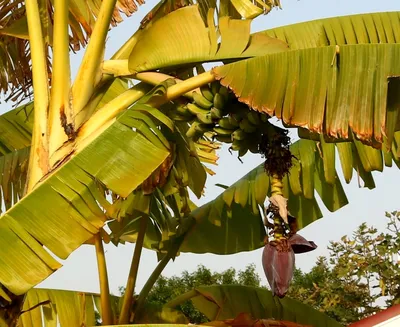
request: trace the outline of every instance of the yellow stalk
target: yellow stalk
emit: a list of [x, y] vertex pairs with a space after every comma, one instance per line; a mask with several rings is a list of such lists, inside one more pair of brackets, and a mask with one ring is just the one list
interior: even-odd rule
[[108, 280], [107, 270], [104, 251], [103, 245], [100, 233], [95, 236], [95, 245], [97, 261], [98, 265], [98, 269], [100, 284], [100, 294], [102, 321], [102, 325], [109, 325], [113, 324], [113, 313], [112, 315], [110, 296]]
[[283, 184], [282, 180], [277, 177], [277, 175], [273, 175], [271, 179], [271, 196], [278, 195], [284, 196], [283, 195], [283, 191], [282, 193], [283, 188]]
[[154, 99], [149, 101], [149, 104], [155, 107], [157, 107], [161, 105], [177, 98], [188, 94], [194, 91], [198, 88], [204, 85], [212, 82], [215, 80], [215, 76], [209, 71], [206, 72], [180, 82], [168, 88], [166, 92], [163, 97], [155, 97]]
[[70, 104], [70, 72], [69, 49], [68, 18], [68, 0], [55, 0], [54, 6], [55, 8], [54, 18], [53, 57], [53, 72], [52, 79], [51, 98], [49, 116], [49, 156], [51, 158], [55, 151], [61, 147], [68, 139], [74, 139], [74, 130], [73, 113]]
[[26, 10], [30, 40], [34, 95], [34, 123], [32, 135], [32, 141], [29, 165], [28, 170], [28, 178], [26, 188], [26, 192], [30, 192], [38, 181], [49, 171], [48, 150], [48, 139], [47, 122], [49, 99], [49, 91], [45, 47], [37, 0], [26, 0]]
[[141, 83], [126, 91], [106, 104], [92, 115], [92, 117], [86, 122], [82, 126], [79, 130], [76, 141], [76, 150], [78, 151], [105, 130], [108, 126], [112, 124], [117, 114], [126, 109], [146, 94], [149, 90], [149, 86]]
[[[90, 40], [72, 88], [73, 102], [72, 102], [75, 114], [78, 114], [86, 106], [92, 95], [96, 85], [101, 78], [101, 64], [103, 59], [105, 42], [111, 19], [115, 6], [117, 0], [103, 0], [100, 9], [96, 23]], [[77, 128], [81, 126], [83, 122], [90, 117], [81, 114], [79, 121], [77, 118], [75, 122]]]
[[169, 100], [173, 100], [186, 93], [204, 85], [212, 82], [215, 80], [215, 76], [210, 72], [212, 71], [208, 71], [203, 73], [183, 81], [168, 88], [166, 95], [167, 99]]
[[140, 226], [136, 242], [128, 279], [126, 285], [121, 312], [119, 320], [119, 324], [129, 324], [129, 317], [133, 302], [133, 298], [139, 265], [143, 243], [146, 231], [148, 218], [147, 216], [143, 215], [140, 222]]
[[128, 67], [128, 60], [126, 59], [120, 59], [116, 60], [107, 60], [103, 62], [102, 69], [103, 73], [112, 75], [116, 77], [119, 76], [128, 76], [133, 75], [130, 71]]

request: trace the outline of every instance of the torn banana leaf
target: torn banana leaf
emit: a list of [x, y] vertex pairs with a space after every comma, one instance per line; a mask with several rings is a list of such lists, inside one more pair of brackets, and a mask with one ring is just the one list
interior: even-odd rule
[[[290, 150], [296, 158], [289, 175], [284, 178], [284, 195], [288, 200], [288, 208], [291, 214], [297, 218], [297, 225], [300, 230], [323, 216], [316, 198], [316, 191], [325, 207], [332, 212], [337, 210], [346, 205], [348, 201], [341, 182], [338, 177], [335, 167], [336, 153], [337, 148], [340, 162], [345, 172], [345, 178], [348, 183], [352, 177], [360, 177], [364, 182], [364, 186], [370, 188], [375, 187], [371, 171], [383, 171], [383, 150], [375, 149], [363, 144], [358, 141], [357, 146], [352, 142], [344, 142], [335, 144], [302, 139], [292, 144]], [[231, 254], [243, 251], [249, 251], [262, 247], [265, 233], [260, 211], [263, 207], [270, 190], [270, 178], [264, 171], [263, 163], [222, 192], [218, 197], [192, 211], [191, 216], [196, 219], [196, 223], [188, 234], [180, 250], [184, 252], [226, 254]], [[390, 166], [393, 161], [399, 166], [399, 143], [394, 142], [392, 151], [386, 154], [387, 160], [384, 165]], [[361, 160], [367, 150], [370, 160]], [[396, 132], [395, 136], [400, 136], [400, 132]]]
[[189, 300], [191, 300], [196, 309], [205, 315], [211, 321], [231, 319], [243, 313], [247, 314], [254, 319], [270, 319], [290, 321], [310, 326], [333, 327], [340, 327], [341, 325], [333, 319], [313, 308], [298, 301], [289, 298], [279, 299], [273, 296], [271, 292], [264, 288], [236, 285], [216, 285], [214, 286], [201, 286], [172, 300], [164, 306], [167, 307], [173, 307]]
[[216, 32], [212, 15], [210, 14], [207, 29], [197, 6], [189, 6], [177, 10], [159, 19], [140, 33], [139, 38], [132, 50], [129, 60], [129, 68], [132, 73], [198, 62], [245, 58], [283, 51], [287, 51], [287, 45], [280, 40], [264, 35], [250, 36], [250, 26], [251, 20], [238, 20], [222, 17], [219, 23], [219, 29], [222, 40], [218, 45]]
[[[100, 295], [95, 293], [80, 292], [63, 290], [43, 289], [38, 288], [28, 291], [22, 307], [22, 313], [19, 319], [19, 323], [21, 327], [32, 327], [45, 325], [46, 326], [55, 326], [58, 320], [61, 327], [76, 326], [96, 326], [96, 311], [101, 315]], [[186, 317], [181, 313], [171, 308], [163, 308], [160, 306], [146, 304], [145, 309], [145, 314], [137, 320], [137, 323], [187, 323]], [[115, 323], [117, 323], [123, 298], [111, 295], [111, 308]]]
[[[348, 139], [353, 135], [365, 143], [380, 147], [386, 134], [389, 141], [393, 139], [393, 133], [400, 129], [399, 106], [397, 106], [395, 115], [389, 115], [390, 109], [387, 100], [390, 92], [400, 93], [399, 83], [391, 85], [393, 90], [389, 90], [388, 76], [400, 76], [400, 68], [396, 58], [400, 57], [400, 44], [385, 44], [357, 44], [338, 46], [332, 45], [323, 47], [295, 50], [261, 56], [214, 68], [213, 72], [223, 85], [232, 89], [240, 101], [247, 104], [256, 110], [278, 118], [287, 126], [303, 127], [313, 132], [336, 138]], [[309, 91], [313, 90], [311, 97]]]
[[105, 211], [109, 205], [104, 189], [108, 189], [122, 197], [127, 197], [163, 163], [170, 153], [164, 138], [159, 129], [153, 130], [145, 122], [134, 117], [135, 109], [143, 110], [146, 105], [136, 104], [120, 115], [88, 144], [76, 153], [58, 169], [53, 172], [31, 192], [5, 213], [0, 219], [0, 228], [2, 237], [0, 243], [0, 283], [14, 294], [22, 294], [58, 269], [60, 265], [49, 253], [47, 249], [57, 257], [64, 259], [73, 251], [96, 234], [106, 221]]

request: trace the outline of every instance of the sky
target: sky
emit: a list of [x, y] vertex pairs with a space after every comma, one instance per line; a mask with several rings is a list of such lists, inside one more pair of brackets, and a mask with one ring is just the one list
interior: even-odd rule
[[[341, 236], [351, 234], [361, 223], [366, 222], [383, 231], [386, 225], [385, 212], [400, 209], [398, 187], [400, 180], [400, 172], [395, 168], [385, 168], [384, 173], [374, 173], [376, 190], [360, 189], [355, 178], [348, 186], [343, 182], [350, 204], [334, 213], [327, 212], [322, 206], [324, 217], [300, 231], [301, 235], [316, 242], [318, 249], [312, 252], [296, 256], [296, 266], [305, 271], [311, 269], [317, 257], [328, 254], [327, 246], [331, 240], [339, 240]], [[295, 0], [281, 0], [283, 10], [273, 10], [270, 14], [257, 18], [252, 25], [253, 32], [290, 24], [322, 18], [362, 13], [400, 10], [399, 0]], [[64, 266], [37, 287], [99, 292], [99, 288], [95, 252], [92, 246], [84, 245], [63, 262]], [[214, 271], [222, 271], [231, 267], [239, 270], [254, 262], [263, 284], [267, 284], [261, 265], [261, 249], [250, 252], [245, 252], [233, 255], [220, 256], [209, 254], [182, 254], [167, 266], [162, 275], [167, 276], [176, 275], [185, 270], [194, 271], [199, 264], [203, 264]], [[224, 148], [220, 153], [219, 165], [212, 168], [217, 174], [206, 181], [206, 196], [195, 203], [202, 204], [215, 198], [222, 190], [214, 185], [218, 183], [230, 185], [263, 161], [260, 157], [252, 154], [245, 156], [242, 164]], [[105, 245], [111, 293], [118, 294], [118, 287], [126, 283], [134, 246], [130, 244], [117, 246]], [[148, 0], [136, 13], [110, 32], [104, 58], [109, 59], [136, 30], [142, 18], [158, 1]], [[142, 255], [137, 284], [137, 291], [139, 291], [156, 265], [157, 259], [154, 252], [144, 249]], [[72, 71], [75, 74], [83, 54], [80, 52], [71, 57]]]

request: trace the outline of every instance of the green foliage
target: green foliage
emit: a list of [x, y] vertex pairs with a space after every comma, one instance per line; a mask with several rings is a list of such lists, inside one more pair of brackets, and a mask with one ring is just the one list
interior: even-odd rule
[[400, 212], [385, 213], [388, 220], [386, 232], [378, 234], [377, 229], [363, 224], [355, 231], [351, 237], [343, 236], [339, 242], [331, 242], [329, 248], [329, 260], [325, 258], [319, 258], [315, 266], [308, 273], [304, 273], [297, 269], [288, 295], [314, 307], [340, 322], [346, 324], [359, 320], [392, 305], [400, 302], [400, 268], [398, 260], [400, 253]]
[[[161, 306], [180, 295], [185, 293], [199, 286], [218, 285], [227, 285], [231, 284], [249, 286], [260, 286], [261, 280], [255, 270], [255, 264], [247, 266], [244, 270], [237, 271], [232, 268], [226, 270], [220, 273], [214, 272], [200, 264], [197, 269], [193, 272], [184, 271], [180, 276], [166, 277], [160, 276], [147, 298], [147, 305], [156, 306]], [[209, 321], [206, 317], [194, 307], [191, 301], [186, 302], [176, 308], [180, 311], [188, 318], [191, 323], [203, 323]], [[122, 294], [125, 288], [120, 288]]]

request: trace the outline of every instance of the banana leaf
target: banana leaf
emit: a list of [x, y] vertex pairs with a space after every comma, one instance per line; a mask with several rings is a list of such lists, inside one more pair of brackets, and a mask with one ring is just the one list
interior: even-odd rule
[[193, 305], [209, 319], [213, 321], [231, 319], [236, 317], [242, 313], [248, 313], [252, 318], [259, 319], [267, 318], [272, 319], [290, 321], [312, 326], [325, 327], [336, 327], [343, 326], [331, 318], [315, 309], [296, 300], [291, 299], [287, 297], [280, 299], [276, 297], [267, 289], [247, 286], [235, 285], [216, 285], [214, 286], [200, 286], [189, 292], [179, 296], [165, 305], [167, 307], [174, 307], [188, 300], [192, 301]]
[[[300, 230], [323, 216], [316, 198], [316, 192], [329, 212], [333, 212], [346, 205], [348, 201], [341, 182], [334, 167], [338, 156], [347, 183], [355, 176], [360, 177], [364, 182], [363, 186], [372, 189], [375, 185], [371, 171], [382, 171], [384, 166], [391, 166], [393, 162], [400, 168], [400, 164], [398, 151], [400, 144], [400, 132], [397, 131], [391, 152], [375, 149], [358, 141], [337, 143], [327, 143], [322, 140], [318, 142], [312, 140], [300, 139], [291, 146], [291, 151], [296, 157], [289, 175], [284, 178], [284, 195], [288, 200], [288, 208], [291, 214], [297, 218], [297, 225]], [[193, 210], [191, 215], [196, 221], [182, 245], [179, 251], [198, 253], [233, 254], [242, 251], [249, 251], [262, 247], [265, 234], [261, 212], [270, 190], [270, 178], [264, 171], [262, 163], [233, 184], [213, 200]]]
[[167, 303], [165, 307], [173, 307], [190, 299], [195, 307], [206, 316], [209, 320], [222, 320], [234, 318], [243, 313], [248, 313], [251, 317], [256, 319], [269, 318], [296, 322], [302, 324], [321, 327], [326, 327], [343, 326], [336, 321], [315, 309], [298, 301], [288, 298], [280, 299], [275, 297], [268, 289], [249, 286], [233, 285], [216, 285], [212, 286], [200, 286], [189, 292], [181, 295]]
[[[400, 76], [400, 66], [397, 61], [400, 54], [400, 44], [381, 44], [365, 44], [334, 46], [295, 50], [262, 56], [214, 68], [213, 71], [222, 84], [232, 89], [241, 102], [248, 104], [255, 110], [277, 117], [287, 126], [300, 126], [314, 132], [337, 138], [349, 139], [352, 135], [366, 143], [378, 146], [383, 143], [385, 134], [392, 140], [394, 131], [387, 128], [390, 124], [400, 128], [399, 117], [388, 116], [388, 76]], [[396, 121], [387, 121], [388, 117]]]
[[[352, 142], [328, 143], [318, 135], [319, 141], [301, 139], [291, 146], [291, 150], [295, 157], [289, 176], [284, 178], [284, 195], [288, 200], [289, 211], [297, 218], [297, 226], [300, 230], [323, 216], [317, 200], [317, 194], [326, 208], [333, 212], [346, 205], [348, 201], [335, 167], [336, 159], [340, 162], [344, 175], [344, 179], [348, 183], [354, 178], [360, 177], [364, 182], [363, 186], [372, 189], [375, 185], [371, 172], [383, 170], [384, 166], [392, 166], [393, 162], [400, 168], [400, 159], [397, 153], [400, 146], [400, 132], [396, 132], [391, 152], [375, 149], [356, 140]], [[187, 235], [180, 249], [183, 252], [227, 254], [253, 250], [262, 247], [265, 234], [261, 212], [270, 190], [270, 178], [264, 171], [263, 163], [261, 164], [222, 192], [217, 198], [197, 208], [192, 205], [190, 215], [196, 222]], [[145, 247], [158, 251], [175, 235], [176, 226], [180, 223], [182, 218], [180, 213], [171, 209], [171, 202], [164, 201], [169, 210], [164, 210], [156, 205], [150, 208], [154, 223], [148, 227], [146, 238], [150, 242]], [[137, 234], [142, 201], [134, 201], [127, 198], [118, 220], [109, 223], [114, 242], [135, 242]], [[178, 195], [174, 200], [179, 202], [182, 198]]]
[[[104, 212], [110, 205], [104, 191], [108, 189], [122, 197], [126, 197], [149, 177], [169, 156], [168, 142], [159, 130], [160, 126], [169, 119], [161, 114], [157, 116], [161, 119], [156, 121], [151, 114], [151, 107], [138, 103], [122, 113], [105, 129], [97, 132], [97, 136], [74, 153], [72, 157], [58, 169], [53, 172], [30, 193], [19, 201], [0, 218], [0, 231], [2, 236], [0, 242], [0, 283], [11, 292], [18, 295], [25, 292], [58, 269], [60, 265], [49, 253], [47, 249], [57, 257], [65, 260], [73, 250], [97, 234], [107, 219]], [[137, 115], [138, 111], [142, 113], [141, 120]], [[155, 91], [159, 92], [163, 87], [159, 87]]]
[[203, 21], [197, 6], [189, 6], [174, 11], [151, 24], [139, 34], [138, 39], [130, 54], [129, 61], [129, 69], [131, 73], [186, 64], [192, 64], [198, 62], [245, 58], [288, 50], [285, 42], [265, 35], [259, 35], [253, 38], [250, 34], [250, 26], [251, 20], [237, 20], [226, 17], [220, 18], [218, 27], [222, 41], [218, 45], [218, 39], [212, 11], [208, 14], [208, 29]]
[[[199, 5], [200, 13], [204, 21], [207, 22], [207, 16], [210, 9], [218, 8], [218, 14], [221, 16], [229, 16], [233, 18], [237, 18], [252, 19], [262, 14], [266, 14], [274, 7], [280, 7], [279, 1], [273, 0], [264, 0], [257, 2], [249, 0], [223, 0], [219, 3], [215, 0], [200, 0], [195, 2]], [[157, 20], [174, 11], [182, 7], [193, 5], [195, 1], [189, 0], [162, 0], [147, 14], [141, 22], [141, 28], [145, 28], [148, 24], [152, 24]]]
[[[22, 198], [27, 174], [33, 123], [34, 113], [33, 103], [28, 103], [11, 110], [0, 116], [0, 200], [4, 205], [5, 209], [8, 209]], [[100, 108], [123, 92], [127, 89], [127, 83], [118, 78], [112, 80], [101, 87], [96, 93], [96, 98], [93, 102], [96, 108]]]
[[[31, 289], [26, 295], [22, 308], [22, 312], [19, 318], [19, 326], [24, 327], [49, 326], [57, 326], [57, 320], [60, 327], [79, 326], [95, 326], [96, 320], [96, 311], [101, 315], [100, 294], [94, 293], [48, 289], [39, 289]], [[141, 323], [187, 323], [186, 317], [181, 313], [173, 309], [146, 304], [144, 313], [136, 322]], [[117, 323], [123, 298], [117, 296], [111, 295], [111, 308], [115, 324]]]
[[373, 13], [353, 15], [321, 19], [279, 27], [259, 32], [253, 35], [266, 34], [272, 37], [277, 38], [287, 43], [291, 50], [305, 49], [335, 45], [343, 45], [388, 43], [390, 44], [399, 43], [400, 39], [399, 28], [400, 30], [400, 12], [383, 12], [379, 13]]

